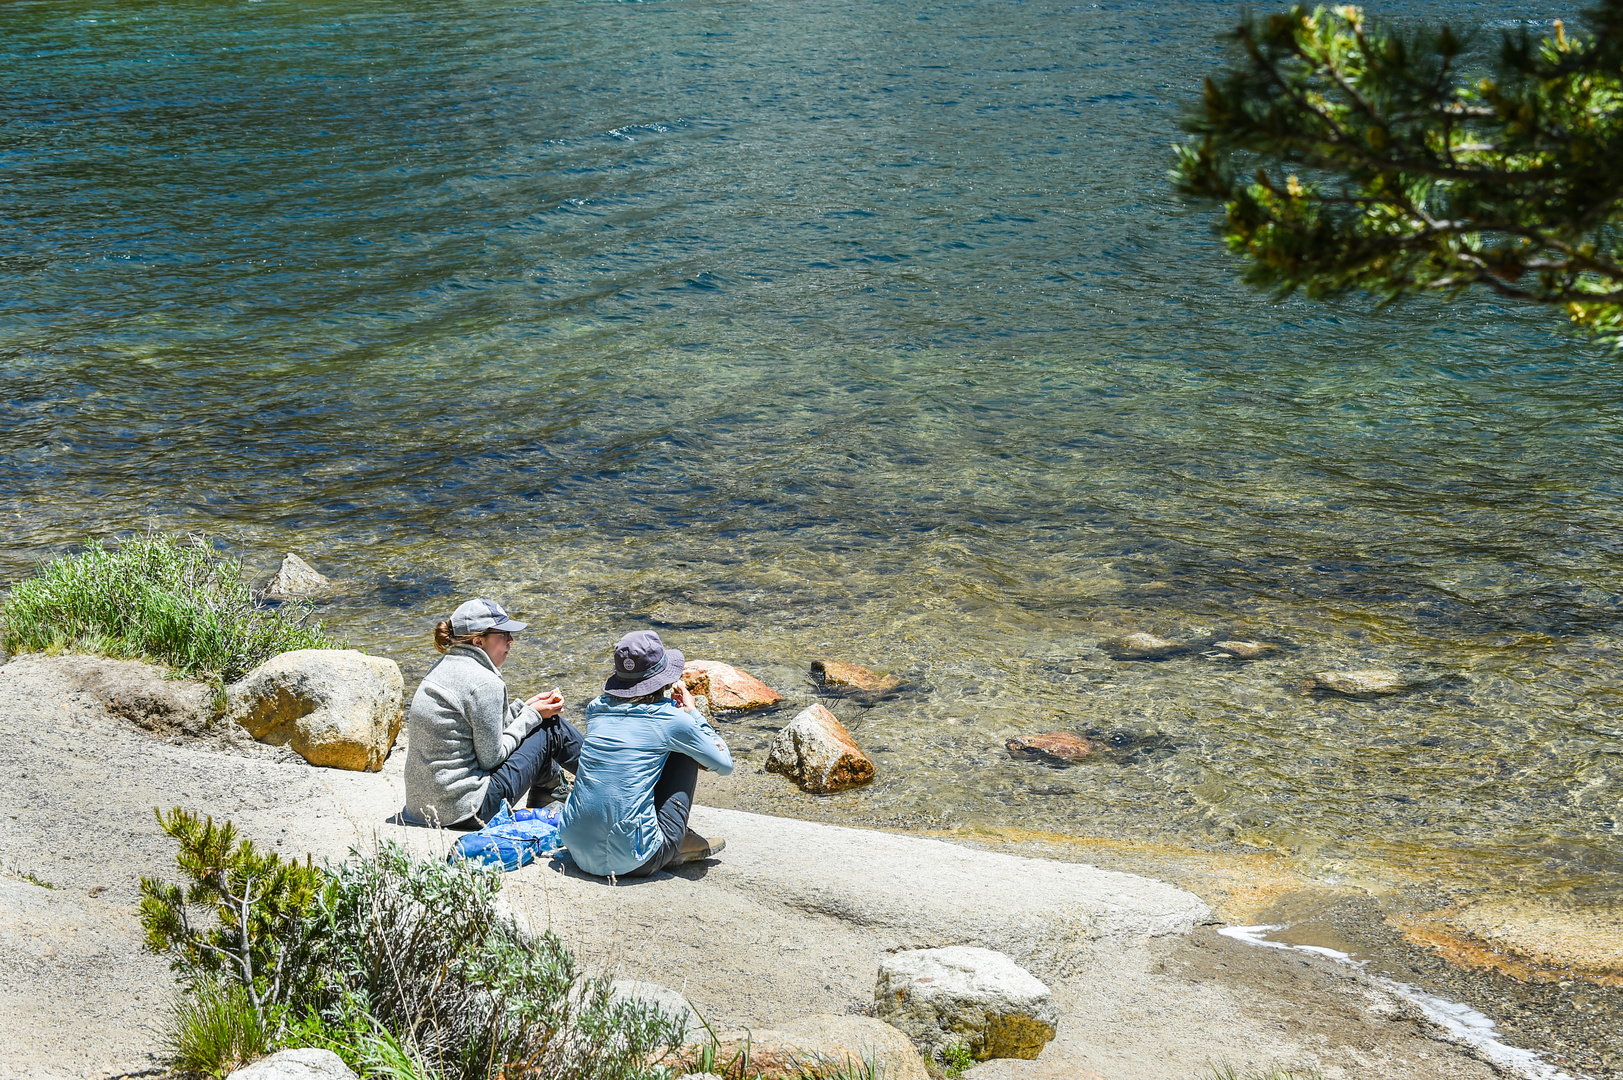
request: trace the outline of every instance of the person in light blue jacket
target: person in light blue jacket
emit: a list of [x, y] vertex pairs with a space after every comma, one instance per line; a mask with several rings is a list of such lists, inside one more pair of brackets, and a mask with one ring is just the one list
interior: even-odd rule
[[605, 682], [604, 693], [586, 707], [587, 734], [581, 748], [575, 782], [562, 814], [559, 838], [578, 867], [594, 875], [628, 877], [651, 875], [670, 865], [709, 857], [724, 848], [724, 840], [703, 838], [686, 828], [701, 767], [726, 777], [734, 768], [727, 744], [698, 711], [687, 688], [679, 681], [686, 661], [681, 652], [665, 648], [655, 631], [637, 631], [623, 637], [614, 649], [615, 673]]

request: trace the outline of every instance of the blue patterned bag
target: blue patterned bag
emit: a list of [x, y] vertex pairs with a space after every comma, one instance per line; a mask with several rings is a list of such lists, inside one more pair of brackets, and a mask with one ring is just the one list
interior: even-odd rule
[[504, 799], [497, 815], [482, 829], [459, 838], [448, 856], [448, 861], [468, 859], [485, 866], [507, 871], [519, 869], [540, 856], [547, 855], [559, 848], [557, 837], [563, 804], [555, 802], [539, 810], [529, 809], [512, 810]]

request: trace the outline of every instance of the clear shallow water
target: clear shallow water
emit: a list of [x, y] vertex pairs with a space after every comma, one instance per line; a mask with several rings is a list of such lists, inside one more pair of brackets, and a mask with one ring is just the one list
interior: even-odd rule
[[[0, 20], [0, 572], [9, 577], [92, 534], [150, 526], [208, 532], [262, 570], [293, 548], [346, 584], [322, 614], [356, 643], [425, 669], [427, 628], [465, 594], [492, 593], [539, 627], [509, 667], [517, 687], [557, 681], [582, 701], [619, 632], [652, 624], [689, 653], [739, 662], [801, 701], [812, 657], [847, 658], [905, 674], [914, 689], [871, 710], [838, 706], [883, 771], [873, 788], [840, 798], [853, 815], [1277, 845], [1327, 873], [1612, 899], [1620, 866], [1623, 450], [1616, 365], [1543, 315], [1476, 302], [1387, 313], [1271, 302], [1240, 290], [1203, 217], [1169, 196], [1167, 146], [1236, 13], [1226, 4], [959, 3], [265, 3], [10, 3]], [[1280, 639], [1292, 647], [1267, 661], [1110, 662], [1093, 645], [1120, 629]], [[1381, 702], [1313, 701], [1294, 690], [1304, 673], [1340, 665], [1396, 667], [1428, 685]], [[1056, 771], [1009, 760], [1005, 738], [1058, 728], [1118, 737], [1099, 762]], [[1385, 11], [1480, 22], [1565, 13], [1540, 6], [1414, 4]], [[780, 716], [731, 722], [734, 743], [755, 755]]]

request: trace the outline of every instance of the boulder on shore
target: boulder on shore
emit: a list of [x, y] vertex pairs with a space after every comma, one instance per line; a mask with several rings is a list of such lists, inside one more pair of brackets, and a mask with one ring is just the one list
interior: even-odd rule
[[839, 691], [853, 691], [863, 694], [881, 696], [895, 692], [901, 685], [901, 679], [895, 676], [878, 673], [858, 665], [828, 660], [813, 660], [810, 665], [811, 673], [826, 687]]
[[1055, 763], [1072, 763], [1088, 756], [1097, 749], [1096, 743], [1068, 732], [1051, 732], [1043, 734], [1011, 738], [1005, 744], [1008, 751], [1017, 758]]
[[330, 588], [332, 584], [331, 580], [317, 571], [296, 554], [290, 552], [285, 555], [276, 575], [265, 585], [265, 594], [270, 597], [280, 599], [302, 598], [318, 594]]
[[395, 661], [350, 650], [306, 649], [278, 654], [227, 689], [227, 716], [262, 742], [289, 746], [312, 764], [358, 771], [380, 769], [394, 743], [403, 720], [403, 678]]
[[975, 1060], [998, 1058], [1036, 1059], [1043, 1046], [1054, 1038], [1060, 1013], [1049, 988], [1003, 953], [983, 948], [956, 946], [944, 948], [900, 951], [886, 958], [880, 966], [875, 991], [876, 1014], [914, 1040], [928, 1054], [956, 1044], [964, 1045]]
[[1101, 641], [1099, 647], [1115, 660], [1160, 660], [1184, 650], [1184, 646], [1145, 632], [1134, 632]]
[[1303, 693], [1327, 692], [1349, 697], [1370, 697], [1396, 694], [1411, 688], [1409, 683], [1401, 674], [1383, 669], [1361, 669], [1347, 672], [1325, 671], [1315, 673], [1302, 682]]
[[825, 1047], [822, 1057], [842, 1064], [847, 1061], [859, 1066], [871, 1063], [876, 1067], [873, 1075], [890, 1080], [929, 1080], [925, 1064], [911, 1040], [893, 1026], [873, 1017], [843, 1014], [811, 1014], [784, 1024], [782, 1030], [787, 1034]]
[[702, 1025], [687, 999], [679, 991], [655, 982], [636, 980], [612, 979], [610, 983], [610, 996], [615, 1000], [657, 1008], [663, 1013], [681, 1024], [683, 1040], [697, 1036], [702, 1029]]
[[682, 677], [683, 683], [695, 694], [707, 697], [716, 709], [740, 711], [767, 707], [783, 700], [782, 695], [747, 673], [730, 665], [714, 661], [693, 660], [686, 663]]
[[339, 1056], [331, 1050], [315, 1048], [298, 1048], [279, 1051], [229, 1074], [227, 1080], [356, 1080], [356, 1074], [347, 1067]]
[[[728, 1080], [839, 1080], [843, 1077], [867, 1075], [863, 1070], [872, 1062], [875, 1076], [890, 1080], [929, 1080], [921, 1055], [904, 1034], [888, 1024], [870, 1017], [818, 1014], [800, 1018], [779, 1029], [762, 1028], [725, 1032], [718, 1035], [715, 1062], [737, 1064], [721, 1073]], [[689, 1063], [698, 1061], [698, 1048], [689, 1046], [682, 1055]], [[748, 1069], [740, 1068], [747, 1055]]]
[[826, 794], [845, 790], [871, 781], [875, 774], [874, 764], [855, 743], [844, 726], [822, 705], [814, 704], [801, 712], [774, 738], [765, 767], [767, 771], [783, 774], [809, 793]]

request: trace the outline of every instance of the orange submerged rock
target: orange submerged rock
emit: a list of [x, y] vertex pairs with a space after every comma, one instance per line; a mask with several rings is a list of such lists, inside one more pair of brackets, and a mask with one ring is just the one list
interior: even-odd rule
[[828, 660], [813, 660], [810, 666], [812, 674], [820, 679], [825, 685], [839, 689], [847, 689], [876, 694], [889, 694], [900, 687], [902, 681], [894, 676], [881, 674], [858, 665]]
[[715, 708], [730, 710], [747, 710], [766, 707], [783, 700], [782, 695], [747, 673], [730, 665], [721, 662], [696, 660], [687, 662], [681, 680], [693, 693], [707, 697]]
[[1055, 760], [1068, 762], [1079, 760], [1088, 756], [1096, 750], [1096, 745], [1090, 740], [1065, 732], [1052, 732], [1038, 735], [1012, 738], [1006, 742], [1006, 748], [1017, 757]]

